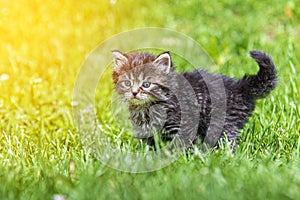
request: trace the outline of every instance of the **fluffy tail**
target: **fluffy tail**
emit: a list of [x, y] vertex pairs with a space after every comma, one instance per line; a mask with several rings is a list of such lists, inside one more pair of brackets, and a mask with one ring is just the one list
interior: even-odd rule
[[250, 53], [251, 57], [255, 59], [259, 66], [259, 70], [258, 74], [254, 75], [247, 75], [245, 76], [241, 79], [243, 87], [244, 92], [246, 92], [251, 96], [256, 99], [259, 98], [263, 98], [267, 96], [276, 86], [277, 82], [277, 71], [271, 57], [267, 54], [263, 52], [256, 50], [252, 50], [254, 51], [250, 51]]

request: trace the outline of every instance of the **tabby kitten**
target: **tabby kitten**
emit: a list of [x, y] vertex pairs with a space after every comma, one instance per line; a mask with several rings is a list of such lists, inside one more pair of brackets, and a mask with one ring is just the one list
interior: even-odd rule
[[[255, 100], [266, 97], [275, 87], [277, 82], [277, 71], [270, 56], [264, 52], [258, 51], [250, 51], [251, 57], [255, 59], [259, 66], [259, 72], [255, 75], [246, 75], [242, 78], [238, 80], [221, 75], [208, 73], [203, 70], [196, 70], [192, 72], [176, 73], [172, 61], [170, 54], [166, 52], [157, 56], [146, 52], [141, 52], [130, 54], [122, 53], [116, 50], [112, 52], [114, 58], [113, 79], [116, 91], [129, 106], [130, 117], [136, 137], [142, 139], [150, 145], [154, 145], [154, 133], [158, 133], [163, 141], [172, 141], [179, 139], [181, 145], [189, 149], [200, 142], [210, 141], [209, 147], [218, 146], [218, 141], [225, 137], [233, 147], [240, 142], [238, 132], [244, 126], [255, 107]], [[220, 109], [221, 116], [222, 106], [224, 107], [224, 119], [217, 123], [212, 123], [212, 111]], [[213, 102], [209, 85], [215, 86], [217, 95], [221, 98], [215, 98], [216, 103]], [[222, 82], [223, 90], [217, 84], [219, 78]], [[213, 133], [207, 141], [208, 132], [213, 130]], [[217, 101], [222, 101], [222, 94], [225, 105]], [[213, 80], [208, 83], [207, 80]]]

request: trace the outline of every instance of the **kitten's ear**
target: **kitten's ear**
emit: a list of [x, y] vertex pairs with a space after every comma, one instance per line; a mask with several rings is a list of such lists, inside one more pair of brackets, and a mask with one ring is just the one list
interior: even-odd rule
[[161, 54], [152, 62], [157, 65], [157, 67], [163, 71], [165, 71], [167, 73], [171, 72], [170, 71], [170, 69], [172, 65], [171, 57], [169, 53], [170, 52], [166, 52]]
[[124, 54], [117, 50], [113, 50], [112, 52], [114, 63], [113, 71], [114, 70], [116, 72], [120, 72], [120, 71], [122, 67], [123, 66], [128, 64], [128, 59]]

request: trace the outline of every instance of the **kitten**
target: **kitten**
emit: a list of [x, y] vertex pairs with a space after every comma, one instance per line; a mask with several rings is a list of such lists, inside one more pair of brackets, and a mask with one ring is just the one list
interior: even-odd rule
[[[157, 56], [146, 52], [141, 52], [130, 54], [122, 53], [116, 50], [112, 52], [114, 57], [113, 78], [115, 86], [115, 90], [129, 106], [130, 118], [137, 138], [141, 138], [150, 145], [154, 145], [154, 133], [158, 133], [160, 137], [163, 141], [174, 141], [177, 139], [184, 148], [191, 149], [192, 145], [197, 145], [200, 138], [201, 143], [208, 141], [210, 147], [214, 147], [218, 146], [218, 142], [225, 137], [229, 141], [233, 148], [239, 143], [239, 137], [238, 132], [244, 126], [255, 107], [255, 100], [266, 97], [275, 87], [277, 83], [277, 71], [271, 57], [266, 53], [259, 51], [250, 51], [251, 57], [255, 59], [259, 66], [259, 72], [255, 75], [246, 75], [242, 78], [238, 80], [221, 75], [208, 73], [203, 70], [196, 70], [192, 72], [176, 73], [170, 54], [166, 52]], [[224, 111], [224, 118], [216, 122], [213, 118], [213, 112], [220, 112], [218, 116], [222, 116], [222, 108]], [[216, 97], [212, 97], [212, 89], [209, 87], [215, 88]], [[223, 88], [218, 85], [221, 79]], [[207, 138], [209, 130], [212, 134]]]

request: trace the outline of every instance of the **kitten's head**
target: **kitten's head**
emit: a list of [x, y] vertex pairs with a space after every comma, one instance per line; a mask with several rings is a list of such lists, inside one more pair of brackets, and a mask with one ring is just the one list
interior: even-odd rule
[[116, 91], [123, 99], [131, 104], [138, 105], [144, 105], [156, 101], [167, 100], [169, 93], [168, 84], [169, 74], [175, 69], [172, 65], [170, 54], [167, 52], [161, 54], [157, 56], [149, 53], [144, 53], [124, 54], [119, 51], [113, 51], [114, 62], [113, 73], [113, 77]]

